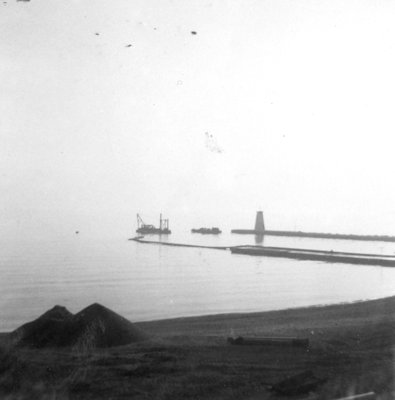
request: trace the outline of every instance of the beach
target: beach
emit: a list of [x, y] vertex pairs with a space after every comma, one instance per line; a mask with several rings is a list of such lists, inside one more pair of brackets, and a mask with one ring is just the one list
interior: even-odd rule
[[[271, 392], [270, 387], [284, 379], [309, 370], [323, 382], [310, 393], [299, 394], [298, 399], [332, 399], [374, 391], [377, 399], [392, 399], [394, 394], [395, 306], [395, 296], [383, 299], [344, 304], [310, 307], [258, 313], [225, 314], [134, 323], [135, 327], [147, 335], [149, 340], [124, 346], [96, 349], [47, 348], [43, 349], [21, 348], [11, 348], [7, 346], [7, 333], [1, 334], [2, 358], [0, 377], [0, 393], [7, 398], [116, 399], [120, 398], [153, 399], [183, 399], [187, 398], [230, 399], [281, 399], [290, 397]], [[268, 345], [235, 346], [228, 343], [227, 337], [289, 337], [308, 338], [309, 347], [297, 347], [280, 344]]]

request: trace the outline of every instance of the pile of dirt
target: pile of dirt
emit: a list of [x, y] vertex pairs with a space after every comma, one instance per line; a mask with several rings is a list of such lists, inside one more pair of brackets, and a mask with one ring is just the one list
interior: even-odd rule
[[128, 320], [118, 314], [99, 304], [95, 303], [79, 312], [73, 317], [72, 324], [73, 331], [68, 333], [72, 343], [84, 346], [103, 347], [107, 347], [118, 346], [136, 342], [146, 339], [145, 335], [139, 330]]
[[55, 347], [64, 345], [66, 333], [73, 317], [73, 314], [64, 307], [60, 306], [55, 306], [33, 321], [25, 324], [15, 330], [11, 335], [12, 341], [18, 345], [25, 345], [39, 348], [44, 347]]
[[18, 346], [25, 346], [37, 348], [50, 347], [63, 347], [70, 346], [85, 349], [90, 348], [119, 346], [141, 341], [146, 339], [146, 335], [136, 328], [131, 322], [114, 312], [99, 304], [96, 303], [91, 305], [74, 315], [64, 307], [56, 306], [33, 321], [23, 325], [15, 330], [11, 335], [13, 343]]

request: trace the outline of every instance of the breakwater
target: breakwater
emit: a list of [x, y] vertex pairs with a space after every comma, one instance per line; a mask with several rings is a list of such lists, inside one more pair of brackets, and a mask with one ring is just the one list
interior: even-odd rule
[[140, 236], [133, 238], [129, 239], [129, 240], [147, 244], [157, 244], [167, 246], [179, 247], [200, 248], [212, 249], [221, 250], [227, 250], [231, 247], [227, 246], [213, 246], [195, 245], [179, 243], [167, 242], [157, 241], [153, 241], [143, 240], [144, 236]]
[[230, 249], [232, 253], [257, 256], [288, 258], [300, 260], [321, 261], [333, 263], [340, 263], [366, 265], [395, 267], [395, 256], [374, 254], [329, 251], [305, 249], [276, 247], [260, 246], [248, 246], [235, 246]]
[[255, 246], [251, 245], [231, 246], [209, 246], [167, 242], [144, 240], [143, 236], [128, 239], [130, 240], [145, 244], [154, 244], [166, 246], [194, 248], [200, 248], [222, 250], [230, 250], [230, 253], [247, 255], [286, 258], [301, 260], [320, 261], [332, 263], [337, 263], [395, 267], [395, 256], [364, 253], [348, 252], [343, 252], [319, 250], [295, 248], [283, 247]]
[[348, 240], [371, 241], [395, 242], [395, 236], [379, 235], [368, 235], [346, 234], [327, 233], [313, 232], [293, 231], [271, 230], [260, 231], [245, 229], [234, 229], [230, 232], [238, 234], [252, 234], [259, 235], [278, 236], [297, 237], [308, 238], [329, 239]]

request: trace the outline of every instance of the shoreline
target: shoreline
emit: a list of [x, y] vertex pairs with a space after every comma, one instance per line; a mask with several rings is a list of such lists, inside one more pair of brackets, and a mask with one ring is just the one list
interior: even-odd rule
[[193, 319], [209, 319], [218, 317], [222, 319], [222, 318], [235, 317], [260, 316], [264, 314], [273, 313], [286, 312], [284, 311], [290, 312], [298, 310], [308, 310], [312, 309], [317, 308], [323, 309], [331, 307], [351, 305], [355, 304], [373, 302], [394, 298], [395, 302], [395, 295], [374, 299], [365, 299], [350, 301], [345, 301], [337, 303], [326, 303], [302, 306], [283, 308], [276, 309], [255, 311], [229, 312], [224, 312], [209, 314], [189, 315], [177, 317], [144, 320], [133, 322], [136, 324], [167, 322], [176, 322], [180, 320]]
[[[76, 399], [116, 399], [131, 398], [139, 400], [153, 399], [164, 400], [171, 398], [175, 400], [206, 398], [213, 400], [271, 400], [288, 398], [271, 392], [270, 387], [287, 378], [308, 372], [322, 382], [312, 393], [305, 393], [297, 399], [317, 399], [328, 400], [339, 399], [351, 394], [375, 392], [380, 400], [391, 400], [395, 391], [394, 371], [395, 329], [395, 296], [378, 299], [329, 305], [319, 305], [279, 310], [249, 313], [218, 314], [194, 317], [185, 317], [132, 323], [136, 328], [148, 336], [146, 341], [108, 348], [14, 348], [0, 356], [5, 368], [0, 376], [0, 397], [28, 399], [34, 393], [36, 398], [51, 398], [56, 394], [59, 398]], [[235, 346], [228, 343], [227, 338], [248, 338], [296, 338], [308, 342], [308, 347], [283, 345], [258, 345]], [[2, 333], [0, 338], [6, 345], [8, 333]]]
[[371, 300], [360, 300], [330, 304], [324, 304], [265, 311], [210, 314], [195, 316], [190, 316], [135, 322], [135, 325], [145, 329], [171, 334], [173, 330], [185, 334], [205, 333], [209, 334], [224, 333], [226, 329], [240, 329], [241, 333], [249, 330], [242, 323], [248, 320], [248, 325], [255, 324], [255, 334], [261, 334], [268, 330], [274, 331], [285, 330], [289, 320], [299, 322], [293, 325], [293, 330], [305, 331], [307, 326], [329, 326], [337, 321], [347, 320], [347, 325], [364, 325], [369, 321], [377, 321], [388, 318], [395, 320], [395, 295]]
[[[157, 327], [163, 325], [184, 325], [191, 323], [195, 325], [212, 323], [220, 321], [224, 322], [229, 321], [248, 319], [259, 319], [269, 317], [272, 319], [282, 318], [286, 315], [291, 318], [293, 314], [306, 316], [320, 312], [336, 312], [341, 310], [341, 314], [346, 314], [351, 313], [353, 309], [360, 311], [361, 308], [372, 307], [388, 307], [388, 303], [393, 303], [395, 314], [395, 295], [374, 299], [368, 299], [340, 302], [339, 303], [319, 304], [284, 308], [261, 311], [231, 312], [209, 314], [189, 315], [176, 317], [153, 319], [137, 321], [131, 320], [134, 325], [150, 327], [151, 325]], [[9, 331], [0, 331], [0, 337], [10, 333], [14, 330]], [[27, 320], [22, 323], [27, 323]]]

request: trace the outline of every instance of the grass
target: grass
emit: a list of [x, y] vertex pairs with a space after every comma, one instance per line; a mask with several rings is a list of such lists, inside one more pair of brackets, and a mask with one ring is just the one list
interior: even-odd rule
[[[0, 351], [0, 399], [156, 399], [160, 400], [197, 399], [283, 399], [288, 397], [277, 396], [268, 390], [269, 386], [285, 378], [307, 370], [313, 371], [316, 376], [327, 380], [314, 392], [294, 399], [334, 399], [356, 393], [375, 391], [379, 400], [392, 399], [394, 391], [395, 309], [395, 298], [335, 306], [287, 310], [265, 313], [226, 315], [158, 321], [137, 324], [139, 328], [151, 335], [152, 339], [142, 343], [104, 349], [78, 351], [70, 349], [43, 349], [37, 350], [22, 348], [13, 349], [6, 343], [4, 334]], [[283, 335], [309, 337], [311, 345], [309, 349], [272, 346], [231, 346], [225, 341], [231, 330], [238, 335]]]

